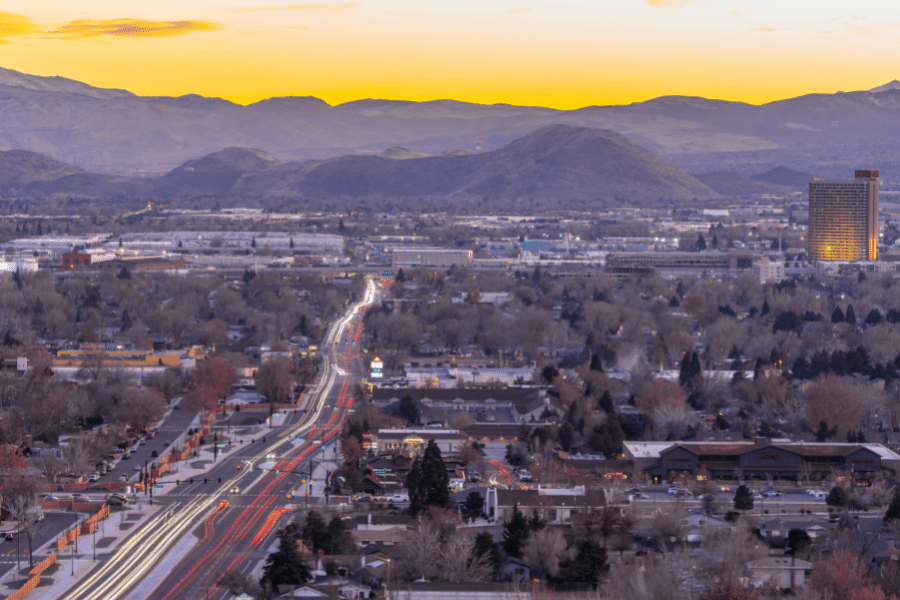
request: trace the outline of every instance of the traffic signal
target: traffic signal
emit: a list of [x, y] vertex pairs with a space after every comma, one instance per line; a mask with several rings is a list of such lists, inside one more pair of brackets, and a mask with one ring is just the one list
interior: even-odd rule
[[309, 487], [312, 488], [314, 483], [312, 479], [310, 479], [309, 482]]
[[236, 468], [239, 472], [242, 468], [242, 465], [241, 464], [238, 464], [237, 463]]

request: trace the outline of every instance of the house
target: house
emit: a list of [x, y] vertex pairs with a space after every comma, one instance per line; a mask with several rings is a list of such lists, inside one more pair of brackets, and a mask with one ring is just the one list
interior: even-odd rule
[[529, 515], [535, 510], [552, 524], [566, 523], [570, 522], [573, 514], [605, 508], [608, 504], [606, 491], [599, 488], [588, 488], [584, 486], [576, 486], [572, 488], [551, 488], [542, 486], [536, 489], [527, 490], [486, 488], [485, 513], [491, 521], [507, 521], [517, 506], [519, 511]]
[[530, 586], [512, 582], [506, 583], [482, 583], [414, 582], [391, 582], [387, 584], [385, 596], [386, 600], [531, 600]]
[[384, 546], [393, 546], [403, 541], [405, 535], [407, 530], [405, 527], [394, 527], [389, 529], [367, 530], [354, 530], [350, 532], [352, 540], [358, 545], [362, 547], [374, 544], [380, 544]]
[[704, 514], [693, 513], [682, 519], [682, 523], [685, 527], [686, 531], [684, 538], [685, 541], [691, 543], [701, 543], [705, 541], [707, 535], [711, 530], [726, 529], [731, 529], [731, 524], [723, 520], [713, 516]]
[[501, 566], [499, 572], [500, 578], [504, 580], [524, 582], [531, 580], [531, 565], [522, 560], [508, 556]]
[[372, 401], [376, 406], [383, 407], [399, 402], [408, 395], [415, 403], [431, 408], [472, 412], [479, 411], [505, 411], [510, 413], [513, 419], [518, 422], [538, 420], [548, 410], [564, 417], [565, 409], [556, 398], [548, 396], [545, 390], [537, 388], [453, 388], [449, 389], [435, 388], [375, 388], [372, 393]]
[[815, 518], [787, 521], [778, 518], [760, 523], [759, 530], [760, 535], [771, 542], [781, 540], [787, 540], [790, 530], [797, 529], [805, 531], [809, 536], [811, 540], [815, 540], [823, 536], [831, 527], [825, 519], [813, 519]]
[[466, 444], [467, 436], [459, 430], [451, 429], [437, 429], [433, 428], [417, 429], [404, 428], [402, 429], [379, 429], [374, 440], [377, 445], [377, 454], [394, 454], [402, 451], [414, 455], [421, 453], [429, 441], [434, 441], [444, 457], [455, 453], [458, 449]]
[[745, 580], [747, 586], [757, 587], [772, 587], [782, 590], [791, 589], [805, 585], [808, 581], [812, 567], [811, 563], [791, 557], [783, 556], [771, 556], [748, 562], [746, 568], [748, 574]]

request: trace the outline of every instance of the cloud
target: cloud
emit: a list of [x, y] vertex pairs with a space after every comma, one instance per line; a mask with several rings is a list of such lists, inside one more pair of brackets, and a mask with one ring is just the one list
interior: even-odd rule
[[853, 16], [849, 16], [845, 17], [835, 17], [831, 19], [833, 20], [863, 20], [867, 18], [865, 17]]
[[529, 12], [534, 11], [534, 8], [516, 8], [514, 9], [510, 9], [506, 11], [505, 10], [505, 14], [520, 14]]
[[660, 6], [671, 7], [675, 8], [682, 7], [694, 2], [694, 0], [646, 0], [650, 6]]
[[43, 33], [70, 39], [104, 36], [139, 37], [163, 37], [180, 35], [193, 31], [206, 31], [217, 30], [221, 28], [220, 24], [204, 21], [153, 21], [138, 19], [113, 19], [111, 20], [82, 20], [69, 22], [52, 31], [44, 31]]
[[39, 30], [38, 28], [28, 17], [12, 13], [0, 12], [0, 44], [10, 43], [3, 38], [33, 33]]
[[254, 12], [277, 11], [281, 10], [298, 11], [331, 12], [335, 12], [353, 9], [360, 4], [356, 2], [347, 2], [338, 4], [305, 4], [275, 5], [239, 8], [231, 9], [237, 12], [247, 13]]
[[796, 27], [792, 27], [774, 28], [768, 27], [754, 28], [750, 31], [774, 32], [794, 30], [814, 30], [818, 27], [808, 26], [797, 26]]

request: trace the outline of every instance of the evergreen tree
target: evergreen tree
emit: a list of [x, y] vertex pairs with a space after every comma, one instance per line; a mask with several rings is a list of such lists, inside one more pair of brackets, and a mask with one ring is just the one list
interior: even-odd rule
[[605, 390], [598, 401], [598, 409], [602, 411], [611, 416], [615, 414], [615, 407], [612, 399], [610, 394], [608, 390]]
[[528, 520], [528, 525], [531, 532], [536, 532], [544, 529], [547, 523], [546, 519], [542, 519], [536, 509], [533, 509], [531, 517]]
[[307, 514], [300, 532], [300, 537], [308, 548], [315, 554], [325, 550], [328, 543], [328, 536], [326, 523], [320, 514], [316, 510], [311, 510]]
[[473, 521], [478, 518], [481, 517], [484, 511], [484, 497], [477, 491], [473, 491], [467, 496], [462, 509], [462, 514], [468, 519]]
[[754, 505], [754, 502], [752, 494], [746, 485], [741, 485], [736, 489], [734, 500], [734, 509], [743, 511], [752, 510]]
[[503, 522], [502, 527], [502, 539], [501, 546], [503, 550], [508, 556], [521, 559], [523, 549], [526, 544], [531, 531], [529, 526], [527, 517], [518, 509], [517, 503], [509, 520]]
[[341, 235], [345, 234], [347, 229], [342, 219], [340, 219], [338, 225], [338, 230]]
[[541, 272], [539, 266], [535, 266], [535, 268], [532, 274], [532, 281], [536, 283], [540, 281], [541, 277]]
[[900, 520], [900, 493], [895, 492], [893, 495], [890, 503], [883, 518], [883, 523], [886, 525], [894, 521]]
[[474, 551], [477, 556], [485, 557], [492, 568], [494, 575], [498, 574], [504, 559], [500, 544], [496, 542], [490, 532], [484, 531], [477, 534], [474, 541]]
[[421, 459], [417, 458], [414, 462], [407, 477], [407, 486], [409, 490], [410, 502], [409, 513], [414, 516], [426, 510], [430, 507], [447, 508], [450, 504], [450, 486], [449, 477], [439, 448], [433, 440], [429, 440]]
[[124, 332], [131, 328], [132, 324], [132, 320], [129, 313], [127, 309], [124, 309], [123, 311], [120, 329], [120, 331]]
[[419, 410], [417, 405], [413, 399], [408, 394], [400, 400], [398, 409], [401, 416], [407, 419], [408, 424], [413, 424], [417, 422], [419, 418]]
[[684, 387], [690, 379], [691, 373], [691, 359], [686, 352], [683, 356], [680, 366], [679, 375], [679, 384]]
[[695, 243], [695, 250], [699, 252], [705, 251], [707, 249], [707, 245], [704, 236], [700, 233]]
[[602, 362], [601, 361], [598, 354], [595, 353], [591, 355], [590, 370], [599, 372], [603, 372]]
[[573, 558], [562, 563], [565, 573], [565, 579], [571, 582], [588, 583], [596, 587], [604, 573], [608, 572], [610, 567], [607, 561], [607, 551], [597, 542], [590, 539], [582, 539], [574, 543], [575, 553]]
[[46, 235], [52, 235], [52, 230], [50, 225], [48, 225], [46, 229]]
[[788, 552], [785, 554], [794, 555], [804, 553], [811, 547], [812, 541], [809, 535], [805, 530], [797, 528], [793, 528], [789, 530], [787, 542]]
[[251, 241], [251, 245], [250, 243], [251, 248], [256, 248], [257, 246], [255, 236], [252, 236]]
[[350, 533], [350, 529], [345, 520], [339, 517], [335, 516], [329, 522], [326, 529], [326, 543], [323, 549], [323, 553], [332, 555], [343, 554], [355, 548], [355, 545]]
[[290, 236], [289, 243], [289, 247], [290, 249], [294, 249], [295, 247], [295, 243], [292, 236], [291, 238]]
[[119, 248], [123, 248], [123, 244], [121, 236], [118, 241], [118, 246]]
[[296, 542], [299, 537], [298, 525], [292, 523], [276, 533], [279, 540], [278, 550], [267, 557], [260, 580], [261, 584], [268, 585], [273, 592], [277, 592], [280, 585], [298, 586], [307, 582], [311, 577], [310, 568], [304, 563], [303, 558], [298, 549]]
[[405, 281], [405, 274], [402, 268], [399, 268], [395, 276], [395, 281], [400, 283], [404, 283]]
[[43, 231], [42, 224], [39, 222], [37, 226], [36, 233], [37, 236], [41, 236], [43, 235]]
[[852, 306], [852, 304], [848, 304], [845, 314], [845, 321], [853, 326], [857, 326], [857, 321], [855, 316], [855, 312]]
[[816, 441], [822, 443], [826, 442], [829, 438], [835, 435], [837, 431], [837, 428], [828, 429], [827, 423], [823, 420], [819, 423], [819, 427], [815, 434]]
[[125, 266], [122, 266], [118, 274], [117, 273], [117, 278], [121, 280], [130, 279], [131, 277], [131, 273], [129, 269]]
[[846, 489], [840, 486], [834, 486], [830, 491], [825, 500], [827, 505], [835, 507], [842, 508], [849, 506], [850, 502], [850, 497]]
[[699, 385], [702, 380], [702, 370], [699, 359], [698, 352], [693, 352], [691, 360], [691, 380], [694, 385]]
[[760, 313], [760, 316], [765, 316], [771, 313], [770, 308], [768, 303], [765, 299]]
[[883, 317], [878, 309], [874, 308], [873, 307], [867, 315], [864, 321], [866, 325], [877, 325], [881, 323]]
[[677, 297], [673, 295], [669, 302], [669, 307], [672, 308], [676, 308], [680, 307], [680, 303]]
[[718, 249], [719, 242], [716, 234], [713, 234], [713, 236], [711, 240], [711, 248], [714, 250]]

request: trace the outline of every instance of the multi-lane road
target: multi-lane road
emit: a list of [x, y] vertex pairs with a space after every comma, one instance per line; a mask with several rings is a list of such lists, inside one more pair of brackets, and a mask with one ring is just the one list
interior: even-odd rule
[[[390, 282], [369, 278], [364, 296], [333, 324], [321, 346], [323, 359], [319, 383], [309, 398], [306, 412], [289, 414], [287, 423], [274, 435], [244, 445], [237, 455], [222, 460], [204, 476], [209, 483], [181, 483], [177, 489], [158, 499], [162, 506], [158, 513], [131, 536], [106, 561], [78, 581], [63, 598], [114, 600], [131, 596], [159, 600], [191, 599], [200, 597], [218, 600], [230, 596], [219, 584], [222, 576], [231, 571], [247, 573], [262, 559], [283, 514], [296, 503], [285, 498], [293, 489], [302, 494], [298, 482], [309, 469], [309, 460], [331, 443], [340, 432], [349, 412], [353, 410], [353, 386], [362, 376], [359, 348], [362, 314]], [[171, 568], [165, 569], [177, 547], [182, 554]], [[196, 539], [195, 534], [202, 539], [185, 551], [185, 542]], [[269, 469], [260, 469], [261, 464], [271, 464]]]

